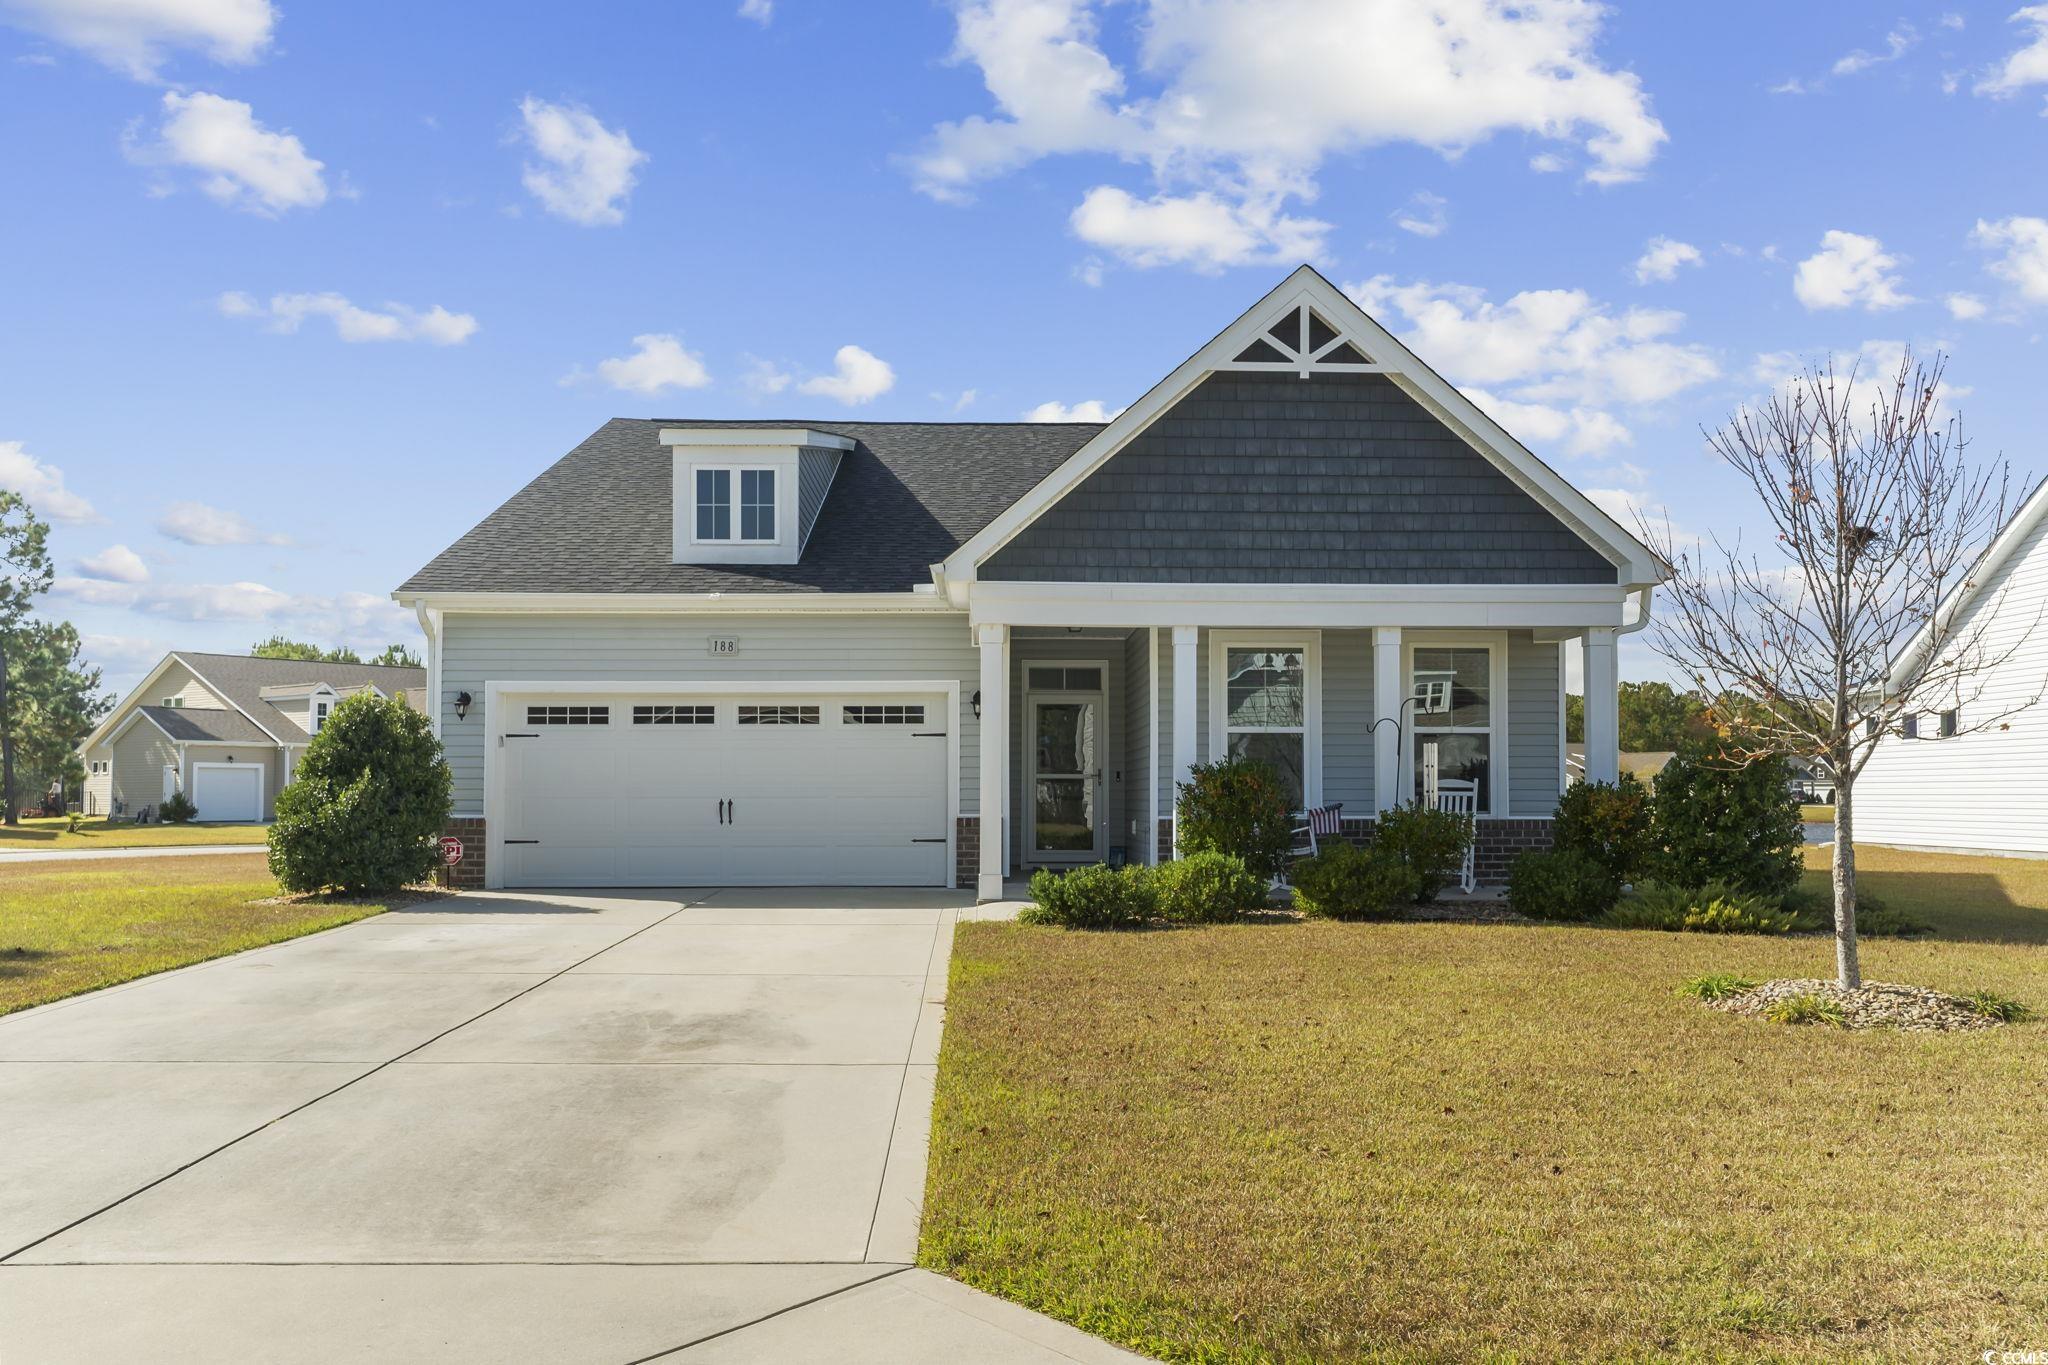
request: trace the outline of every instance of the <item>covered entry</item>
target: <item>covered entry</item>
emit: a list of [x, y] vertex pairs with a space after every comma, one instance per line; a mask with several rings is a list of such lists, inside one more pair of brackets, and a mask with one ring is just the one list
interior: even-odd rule
[[957, 769], [953, 697], [947, 693], [897, 692], [794, 693], [765, 689], [757, 691], [513, 693], [496, 699], [491, 755], [498, 809], [488, 821], [504, 886], [814, 885], [943, 886], [952, 884], [952, 808]]

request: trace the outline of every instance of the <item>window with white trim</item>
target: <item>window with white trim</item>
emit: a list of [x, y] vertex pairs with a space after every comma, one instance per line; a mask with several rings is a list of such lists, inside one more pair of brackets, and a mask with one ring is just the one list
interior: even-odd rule
[[1957, 736], [1960, 728], [1959, 715], [1959, 709], [1948, 709], [1939, 713], [1938, 728], [1939, 738], [1952, 738]]
[[1495, 721], [1492, 648], [1484, 645], [1431, 646], [1418, 644], [1412, 652], [1411, 676], [1414, 794], [1419, 801], [1424, 794], [1426, 761], [1433, 747], [1439, 779], [1473, 782], [1476, 790], [1476, 810], [1488, 814], [1493, 808], [1491, 784]]
[[322, 729], [328, 718], [331, 710], [331, 702], [325, 698], [315, 700], [313, 704], [311, 732], [316, 734]]
[[1224, 749], [1230, 756], [1266, 763], [1279, 774], [1293, 810], [1302, 809], [1306, 803], [1308, 650], [1303, 646], [1231, 645], [1224, 647]]
[[182, 708], [185, 704], [185, 699], [181, 696], [168, 696], [163, 698], [161, 704], [167, 708]]
[[693, 539], [698, 543], [771, 543], [777, 541], [777, 471], [773, 468], [727, 466], [723, 467], [697, 467], [694, 471], [694, 514]]

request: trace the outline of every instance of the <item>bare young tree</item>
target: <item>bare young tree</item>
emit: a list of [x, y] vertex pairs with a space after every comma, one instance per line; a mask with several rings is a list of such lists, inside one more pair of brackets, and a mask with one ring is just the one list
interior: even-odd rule
[[1745, 407], [1707, 438], [1711, 449], [1748, 482], [1776, 538], [1765, 555], [1744, 550], [1740, 538], [1679, 546], [1670, 524], [1641, 526], [1647, 540], [1671, 568], [1666, 605], [1653, 624], [1652, 646], [1714, 697], [1723, 756], [1737, 765], [1771, 754], [1805, 759], [1834, 784], [1836, 798], [1832, 868], [1838, 985], [1861, 987], [1856, 927], [1854, 785], [1879, 743], [1911, 734], [1921, 712], [1957, 713], [1959, 732], [1991, 729], [2040, 696], [1979, 710], [1984, 673], [2012, 656], [2028, 633], [1986, 635], [1995, 602], [1963, 615], [1953, 609], [1981, 555], [2015, 515], [2006, 465], [1972, 466], [1957, 416], [1942, 410], [1943, 357], [1920, 363], [1908, 350], [1889, 379], [1860, 382], [1857, 365], [1839, 375], [1832, 360], [1810, 367], [1757, 408]]

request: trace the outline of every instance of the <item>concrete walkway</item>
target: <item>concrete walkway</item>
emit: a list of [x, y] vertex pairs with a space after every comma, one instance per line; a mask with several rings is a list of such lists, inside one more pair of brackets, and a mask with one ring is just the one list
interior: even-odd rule
[[0, 863], [36, 861], [91, 861], [112, 859], [233, 854], [267, 855], [267, 844], [234, 844], [230, 845], [197, 845], [120, 848], [52, 849], [0, 848]]
[[1085, 1362], [1136, 1359], [1082, 1333], [913, 1268], [950, 939], [964, 903], [941, 892], [727, 891], [635, 894], [464, 895], [0, 1019], [0, 1358], [45, 1361], [672, 1361]]

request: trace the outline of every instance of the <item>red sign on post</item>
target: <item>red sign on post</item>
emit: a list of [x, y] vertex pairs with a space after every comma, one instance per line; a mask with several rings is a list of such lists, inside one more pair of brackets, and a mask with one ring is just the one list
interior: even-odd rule
[[442, 836], [438, 842], [441, 862], [447, 866], [454, 866], [462, 861], [464, 849], [460, 839], [453, 836]]

